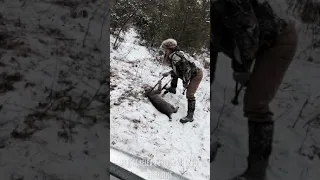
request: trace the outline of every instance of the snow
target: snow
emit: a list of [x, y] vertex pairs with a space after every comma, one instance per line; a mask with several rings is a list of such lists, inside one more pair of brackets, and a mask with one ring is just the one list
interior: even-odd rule
[[[271, 107], [275, 114], [275, 119], [276, 123], [273, 153], [271, 157], [269, 175], [271, 180], [289, 179], [296, 180], [301, 179], [316, 180], [319, 176], [319, 156], [312, 151], [312, 145], [319, 147], [319, 139], [320, 133], [316, 124], [310, 127], [307, 135], [307, 127], [303, 128], [304, 124], [315, 116], [319, 111], [319, 102], [318, 98], [320, 90], [317, 79], [318, 69], [315, 67], [305, 67], [307, 63], [299, 62], [297, 58], [290, 68], [278, 93], [274, 101], [272, 102]], [[232, 78], [227, 75], [229, 70], [227, 70], [229, 66], [227, 58], [221, 54], [218, 64], [218, 70], [216, 78], [216, 82], [213, 86], [212, 93], [211, 107], [213, 111], [211, 114], [211, 129], [214, 129], [217, 125], [221, 107], [225, 104], [225, 109], [219, 123], [219, 128], [215, 131], [213, 136], [223, 145], [219, 150], [215, 161], [211, 163], [211, 176], [218, 180], [227, 179], [240, 172], [246, 168], [246, 157], [248, 152], [247, 131], [247, 121], [242, 115], [242, 100], [237, 107], [233, 107], [230, 102], [233, 95]], [[292, 127], [308, 95], [307, 95], [310, 90], [310, 101], [302, 113], [304, 115], [299, 120], [295, 128]], [[303, 153], [311, 156], [315, 159], [312, 160], [298, 152], [301, 147]], [[226, 100], [224, 103], [224, 88], [226, 88]]]
[[[148, 159], [154, 162], [163, 162], [158, 165], [190, 179], [206, 180], [210, 178], [209, 150], [210, 138], [209, 90], [210, 86], [208, 70], [204, 70], [204, 77], [196, 94], [197, 103], [193, 123], [181, 124], [178, 120], [187, 115], [187, 101], [185, 95], [182, 94], [183, 89], [181, 81], [179, 80], [176, 94], [168, 94], [163, 98], [175, 106], [179, 106], [178, 112], [172, 115], [173, 121], [169, 122], [168, 117], [155, 109], [149, 100], [142, 95], [142, 88], [144, 84], [154, 86], [161, 77], [161, 73], [168, 71], [168, 67], [161, 66], [161, 63], [156, 60], [157, 55], [145, 47], [139, 45], [137, 35], [132, 27], [129, 31], [122, 35], [124, 39], [119, 48], [115, 50], [111, 50], [110, 58], [111, 76], [111, 89], [110, 96], [111, 112], [110, 117], [112, 129], [110, 131], [111, 142], [110, 146], [117, 148], [136, 156]], [[115, 41], [115, 37], [111, 36], [110, 39], [111, 47]], [[163, 85], [171, 78], [167, 77], [163, 79]]]
[[[298, 56], [311, 41], [310, 35], [304, 33], [305, 26], [295, 18], [297, 29], [299, 33], [299, 39], [298, 48], [295, 59], [291, 65], [275, 98], [271, 104], [271, 108], [274, 113], [275, 125], [275, 132], [274, 136], [273, 149], [268, 170], [268, 175], [270, 180], [315, 180], [319, 179], [320, 171], [319, 172], [320, 162], [319, 150], [320, 144], [319, 117], [319, 109], [320, 105], [319, 96], [320, 89], [319, 82], [319, 61], [311, 62], [306, 61], [304, 55]], [[226, 180], [244, 171], [247, 166], [246, 162], [246, 158], [248, 154], [248, 144], [247, 119], [244, 118], [242, 109], [243, 105], [242, 101], [243, 95], [243, 91], [239, 100], [239, 106], [233, 106], [230, 102], [234, 95], [234, 83], [232, 76], [230, 60], [222, 54], [219, 54], [215, 83], [211, 87], [211, 131], [218, 126], [211, 137], [213, 141], [218, 140], [222, 145], [219, 149], [215, 161], [210, 164], [211, 171], [210, 176], [217, 180]], [[277, 1], [277, 5], [285, 9], [283, 2]], [[305, 125], [309, 120], [315, 120], [311, 124]], [[304, 110], [299, 118], [300, 109]], [[308, 101], [305, 107], [303, 106], [308, 98]], [[224, 111], [220, 112], [224, 105]], [[296, 120], [297, 124], [293, 127]], [[295, 19], [289, 16], [291, 19]], [[220, 120], [218, 121], [220, 115]]]
[[[70, 180], [91, 179], [100, 180], [105, 179], [109, 176], [107, 172], [109, 157], [109, 144], [106, 140], [109, 136], [107, 125], [107, 112], [104, 108], [106, 102], [102, 97], [107, 94], [107, 86], [104, 82], [100, 88], [99, 80], [105, 76], [107, 65], [106, 61], [109, 54], [102, 49], [109, 46], [109, 38], [106, 32], [107, 24], [103, 24], [102, 20], [107, 4], [101, 4], [106, 1], [99, 1], [95, 3], [81, 4], [73, 10], [77, 12], [87, 10], [89, 17], [85, 18], [81, 17], [71, 18], [69, 7], [40, 1], [24, 1], [12, 0], [10, 1], [0, 1], [0, 12], [3, 18], [1, 20], [5, 25], [0, 24], [0, 35], [6, 34], [6, 29], [12, 35], [11, 39], [4, 38], [0, 39], [0, 57], [1, 61], [0, 74], [0, 180], [15, 179], [61, 179]], [[73, 86], [75, 88], [65, 92], [64, 97], [49, 96], [51, 90], [55, 94]], [[88, 22], [91, 16], [93, 16], [85, 43], [85, 48], [82, 44]], [[22, 45], [6, 49], [6, 45], [19, 41], [25, 42]], [[10, 82], [8, 76], [20, 73], [21, 77], [15, 76]], [[76, 111], [74, 106], [82, 105], [83, 111]], [[101, 41], [99, 41], [101, 27], [103, 30]], [[11, 84], [14, 89], [9, 89]], [[97, 91], [97, 96], [93, 97]], [[98, 9], [95, 14], [93, 12]]]
[[[191, 128], [192, 124], [181, 125], [177, 120], [186, 114], [186, 103], [182, 94], [181, 83], [176, 95], [168, 94], [164, 98], [173, 104], [179, 104], [180, 108], [178, 114], [174, 114], [174, 122], [168, 122], [168, 118], [153, 107], [148, 100], [133, 92], [141, 92], [143, 84], [154, 85], [160, 77], [160, 73], [168, 70], [157, 62], [153, 51], [149, 51], [144, 47], [138, 45], [137, 34], [131, 29], [125, 36], [122, 46], [117, 50], [111, 52], [111, 81], [111, 88], [115, 88], [111, 92], [111, 127], [116, 127], [111, 132], [111, 146], [118, 148], [139, 157], [156, 161], [160, 159], [167, 163], [160, 164], [161, 166], [169, 169], [190, 179], [206, 179], [210, 177], [216, 180], [226, 180], [242, 172], [247, 167], [246, 160], [248, 153], [248, 147], [247, 120], [243, 117], [242, 104], [243, 93], [241, 93], [239, 106], [233, 106], [230, 102], [234, 95], [234, 82], [232, 78], [231, 61], [224, 54], [219, 54], [215, 83], [211, 87], [211, 105], [207, 102], [209, 74], [206, 70], [206, 75], [197, 95], [197, 99], [203, 100], [197, 109], [196, 117], [200, 117], [205, 120], [200, 122], [195, 121], [196, 128]], [[299, 36], [299, 44], [295, 59], [291, 65], [275, 98], [271, 105], [276, 123], [273, 146], [273, 150], [268, 171], [269, 180], [282, 180], [286, 179], [299, 180], [317, 180], [320, 174], [319, 167], [320, 152], [319, 110], [320, 105], [319, 98], [320, 87], [319, 82], [319, 62], [316, 57], [314, 62], [306, 61], [306, 55], [301, 53], [311, 42], [310, 34], [305, 34], [305, 26], [297, 19], [289, 16], [285, 19], [295, 20]], [[209, 122], [211, 130], [215, 130], [210, 141], [217, 141], [221, 144], [214, 162], [208, 164], [209, 154], [209, 139], [207, 135]], [[189, 168], [185, 174], [183, 166], [177, 164], [167, 165], [178, 160], [185, 161], [186, 157], [195, 161], [196, 168]], [[146, 178], [146, 174], [137, 164], [134, 168], [125, 163], [121, 164], [138, 174], [143, 174]], [[275, 6], [281, 6], [280, 2], [276, 2]], [[205, 110], [211, 110], [210, 116]], [[127, 96], [131, 92], [130, 98], [123, 98]], [[122, 163], [116, 158], [115, 162]], [[111, 44], [115, 38], [111, 37]], [[306, 125], [309, 120], [313, 122]], [[201, 160], [195, 157], [201, 156]], [[210, 175], [207, 168], [211, 170]]]
[[[48, 2], [10, 0], [12, 1], [0, 1], [0, 12], [6, 25], [0, 25], [0, 34], [8, 30], [12, 38], [0, 40], [0, 179], [26, 179], [102, 180], [108, 178], [109, 145], [142, 158], [149, 159], [161, 166], [187, 178], [199, 180], [213, 178], [217, 180], [225, 180], [241, 172], [246, 167], [247, 145], [247, 121], [242, 115], [242, 101], [236, 108], [229, 103], [233, 95], [234, 83], [231, 76], [230, 60], [220, 54], [215, 82], [212, 87], [211, 108], [209, 97], [209, 72], [205, 71], [204, 78], [196, 95], [197, 103], [194, 123], [180, 124], [179, 119], [186, 115], [187, 107], [186, 99], [182, 92], [182, 84], [179, 80], [177, 95], [167, 94], [164, 98], [169, 102], [180, 107], [178, 113], [173, 115], [173, 121], [169, 122], [167, 117], [156, 110], [146, 98], [142, 97], [142, 84], [154, 85], [160, 78], [160, 74], [168, 70], [155, 60], [156, 54], [140, 45], [133, 29], [129, 30], [119, 48], [111, 51], [111, 86], [110, 145], [108, 140], [109, 132], [107, 120], [106, 99], [108, 88], [105, 84], [100, 87], [100, 80], [104, 78], [108, 67], [106, 60], [109, 56], [109, 34], [105, 32], [108, 27], [102, 21], [107, 5], [102, 0], [92, 3], [80, 5], [75, 11], [88, 10], [89, 18], [71, 18], [69, 7], [55, 5]], [[274, 146], [268, 174], [272, 180], [317, 180], [320, 174], [319, 150], [320, 146], [319, 115], [319, 76], [319, 61], [316, 57], [314, 62], [305, 61], [305, 55], [298, 55], [312, 40], [304, 32], [306, 28], [296, 19], [300, 40], [296, 58], [287, 73], [279, 91], [271, 106], [275, 114], [276, 124]], [[210, 126], [213, 129], [219, 124], [211, 139], [219, 141], [222, 145], [214, 162], [209, 163]], [[55, 94], [73, 86], [72, 90], [66, 92], [65, 97], [49, 99], [51, 89]], [[85, 41], [86, 47], [81, 46], [89, 20], [98, 7], [97, 13], [90, 24], [89, 33]], [[10, 45], [17, 45], [18, 40], [25, 44], [4, 50], [7, 41]], [[88, 106], [83, 112], [76, 112], [72, 106]], [[111, 158], [119, 163], [124, 160], [120, 156]], [[47, 107], [46, 116], [41, 119], [39, 113], [44, 112]], [[99, 98], [92, 98], [98, 89]], [[10, 82], [4, 75], [12, 75]], [[284, 7], [278, 0], [276, 6]], [[72, 103], [68, 104], [68, 97], [72, 98]], [[224, 105], [222, 116], [217, 120]], [[65, 106], [65, 111], [56, 109]], [[99, 41], [102, 26], [102, 40]], [[170, 77], [163, 79], [164, 84]], [[115, 37], [111, 37], [111, 46]], [[15, 73], [21, 73], [21, 79]], [[303, 107], [301, 117], [298, 115]], [[296, 126], [292, 127], [298, 117]], [[33, 136], [26, 135], [33, 132]], [[209, 59], [200, 55], [199, 57]]]

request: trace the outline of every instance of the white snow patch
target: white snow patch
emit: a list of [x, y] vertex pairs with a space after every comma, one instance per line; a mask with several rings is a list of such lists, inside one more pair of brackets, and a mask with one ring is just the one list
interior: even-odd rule
[[[298, 49], [294, 60], [288, 71], [278, 92], [271, 104], [271, 109], [274, 113], [275, 125], [275, 130], [273, 148], [268, 171], [269, 180], [282, 180], [286, 179], [295, 180], [315, 180], [319, 179], [320, 171], [319, 172], [320, 162], [319, 150], [314, 150], [320, 147], [319, 114], [319, 109], [320, 105], [319, 96], [320, 89], [319, 82], [319, 65], [314, 62], [306, 62], [304, 54], [299, 56], [300, 52], [311, 42], [312, 38], [304, 33], [305, 26], [296, 19], [296, 25], [299, 35]], [[211, 170], [210, 176], [215, 178], [215, 180], [226, 180], [244, 171], [247, 166], [246, 160], [248, 153], [248, 137], [247, 120], [243, 116], [243, 105], [242, 101], [243, 95], [243, 91], [239, 99], [239, 105], [235, 107], [230, 103], [234, 95], [234, 82], [232, 78], [231, 60], [222, 54], [219, 54], [215, 81], [211, 88], [211, 130], [215, 129], [218, 123], [219, 126], [212, 136], [212, 139], [217, 139], [222, 145], [217, 154], [215, 161], [210, 164]], [[285, 2], [271, 0], [273, 7], [280, 6], [279, 12], [286, 8]], [[292, 127], [309, 95], [309, 100], [296, 124], [295, 128]], [[314, 120], [310, 126], [304, 126], [309, 120]], [[218, 120], [223, 106], [225, 106], [219, 121]]]
[[[176, 161], [181, 163], [176, 163], [169, 165], [171, 163], [164, 163], [162, 167], [167, 168], [190, 179], [210, 179], [209, 150], [210, 117], [209, 108], [209, 73], [205, 70], [203, 79], [196, 94], [197, 103], [193, 123], [181, 124], [178, 120], [187, 114], [187, 101], [185, 95], [181, 95], [183, 90], [181, 81], [179, 80], [176, 95], [168, 94], [163, 98], [175, 106], [179, 106], [178, 112], [172, 115], [173, 121], [169, 122], [168, 117], [156, 110], [148, 99], [142, 96], [142, 85], [147, 84], [154, 86], [160, 78], [161, 73], [167, 71], [168, 67], [163, 67], [154, 59], [155, 55], [151, 54], [145, 47], [139, 45], [134, 29], [130, 29], [125, 35], [124, 40], [118, 49], [111, 51], [111, 93], [111, 145], [139, 157], [150, 159], [154, 161], [160, 159], [164, 162], [171, 162]], [[163, 79], [163, 85], [171, 78], [169, 77]], [[112, 47], [115, 37], [110, 37]]]
[[[4, 90], [3, 82], [8, 81], [0, 78], [0, 106], [0, 180], [15, 179], [34, 179], [103, 180], [110, 176], [107, 172], [109, 157], [108, 132], [106, 116], [102, 101], [94, 100], [84, 113], [92, 114], [98, 121], [91, 125], [87, 124], [92, 119], [81, 117], [73, 110], [68, 109], [62, 110], [52, 110], [61, 102], [67, 102], [66, 98], [71, 97], [73, 101], [83, 100], [87, 104], [99, 87], [98, 81], [102, 78], [106, 68], [106, 59], [108, 55], [101, 47], [108, 47], [108, 33], [103, 31], [101, 41], [99, 41], [101, 27], [106, 31], [107, 23], [103, 25], [101, 17], [105, 14], [104, 10], [108, 5], [102, 5], [105, 1], [98, 1], [94, 3], [83, 4], [73, 10], [78, 11], [85, 10], [89, 13], [89, 18], [78, 17], [72, 18], [68, 7], [55, 5], [48, 2], [10, 0], [12, 1], [0, 1], [0, 11], [2, 15], [1, 21], [13, 36], [14, 40], [8, 41], [9, 43], [23, 41], [23, 45], [8, 49], [3, 48], [3, 43], [7, 39], [1, 39], [0, 52], [0, 60], [5, 65], [0, 66], [0, 74], [5, 73], [9, 75], [20, 72], [22, 79], [12, 83], [14, 89]], [[14, 130], [27, 131], [36, 130], [34, 134], [26, 139], [14, 138], [11, 134]], [[73, 90], [65, 94], [65, 97], [48, 99], [51, 90], [55, 93], [70, 87], [74, 86]], [[82, 42], [90, 16], [94, 16], [85, 43], [87, 47], [82, 48]], [[53, 116], [41, 118], [27, 116], [36, 112], [42, 112], [48, 107], [47, 113]], [[44, 103], [56, 102], [52, 106], [43, 104], [44, 108], [38, 108], [39, 102]], [[107, 93], [107, 89], [104, 85], [100, 90]], [[1, 23], [1, 33], [5, 32]], [[97, 9], [96, 15], [92, 13]], [[103, 50], [98, 53], [97, 49]], [[67, 77], [62, 77], [63, 73]], [[37, 127], [28, 127], [32, 125]]]

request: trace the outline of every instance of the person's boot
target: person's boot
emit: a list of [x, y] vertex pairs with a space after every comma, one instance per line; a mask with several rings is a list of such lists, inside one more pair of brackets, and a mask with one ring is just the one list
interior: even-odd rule
[[245, 172], [229, 180], [267, 180], [266, 174], [270, 155], [272, 150], [272, 145], [274, 129], [274, 122], [255, 122], [249, 121], [249, 155], [247, 159], [248, 166]]
[[196, 101], [194, 100], [188, 100], [188, 111], [187, 116], [181, 119], [180, 120], [181, 124], [182, 123], [192, 122], [194, 120], [193, 117], [195, 109], [195, 105]]

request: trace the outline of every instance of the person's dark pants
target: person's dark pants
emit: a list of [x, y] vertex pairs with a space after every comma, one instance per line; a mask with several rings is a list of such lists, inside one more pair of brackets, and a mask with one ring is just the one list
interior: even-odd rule
[[[200, 69], [194, 77], [192, 78], [191, 79], [188, 86], [186, 94], [186, 98], [191, 101], [194, 101], [195, 99], [195, 94], [203, 77], [203, 71]], [[171, 74], [172, 79], [171, 82], [171, 87], [176, 88], [177, 86], [178, 81], [178, 77], [174, 74]]]
[[[199, 70], [194, 77], [192, 77], [187, 88], [186, 97], [188, 101], [188, 113], [186, 117], [185, 117], [180, 120], [181, 123], [192, 122], [196, 104], [195, 94], [203, 77], [203, 73], [202, 69], [199, 69]], [[172, 75], [171, 87], [176, 87], [178, 78], [176, 76]]]
[[194, 101], [195, 99], [195, 94], [203, 77], [203, 71], [201, 69], [197, 72], [196, 76], [191, 79], [189, 85], [187, 89], [186, 96], [186, 98], [190, 101]]
[[171, 81], [171, 86], [169, 87], [176, 88], [177, 86], [178, 80], [178, 76], [176, 75], [172, 72], [171, 75], [172, 80]]
[[274, 98], [283, 80], [285, 74], [288, 68], [291, 63], [296, 52], [298, 37], [296, 30], [293, 23], [289, 23], [277, 39], [274, 46], [258, 54], [254, 67], [250, 81], [245, 91], [243, 112], [244, 110], [244, 116], [248, 118], [249, 150], [249, 154], [247, 159], [248, 163], [248, 169], [239, 177], [243, 177], [247, 180], [248, 179], [264, 180], [266, 175], [266, 171], [270, 155], [272, 151], [272, 146], [274, 130], [273, 114], [270, 109], [269, 105]]
[[281, 84], [285, 74], [288, 68], [292, 61], [296, 51], [297, 43], [297, 33], [293, 23], [289, 23], [287, 27], [285, 28], [276, 41], [273, 47], [258, 54], [251, 77], [245, 92], [244, 99], [244, 108], [243, 106], [244, 116], [247, 117], [250, 121], [263, 122], [268, 122], [272, 121], [273, 114], [270, 109], [269, 104], [274, 98]]

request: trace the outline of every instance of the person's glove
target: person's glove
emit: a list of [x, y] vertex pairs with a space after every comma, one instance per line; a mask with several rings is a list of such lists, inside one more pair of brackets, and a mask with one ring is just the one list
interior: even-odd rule
[[176, 88], [172, 87], [166, 88], [166, 91], [163, 93], [166, 94], [169, 92], [175, 94], [176, 94]]
[[233, 79], [237, 82], [241, 84], [243, 86], [247, 86], [248, 83], [250, 79], [251, 73], [249, 72], [233, 72]]
[[170, 75], [171, 73], [171, 71], [168, 72], [164, 73], [163, 72], [162, 76], [166, 77]]
[[189, 84], [187, 83], [189, 82], [184, 82], [183, 85], [184, 89], [187, 89]]

